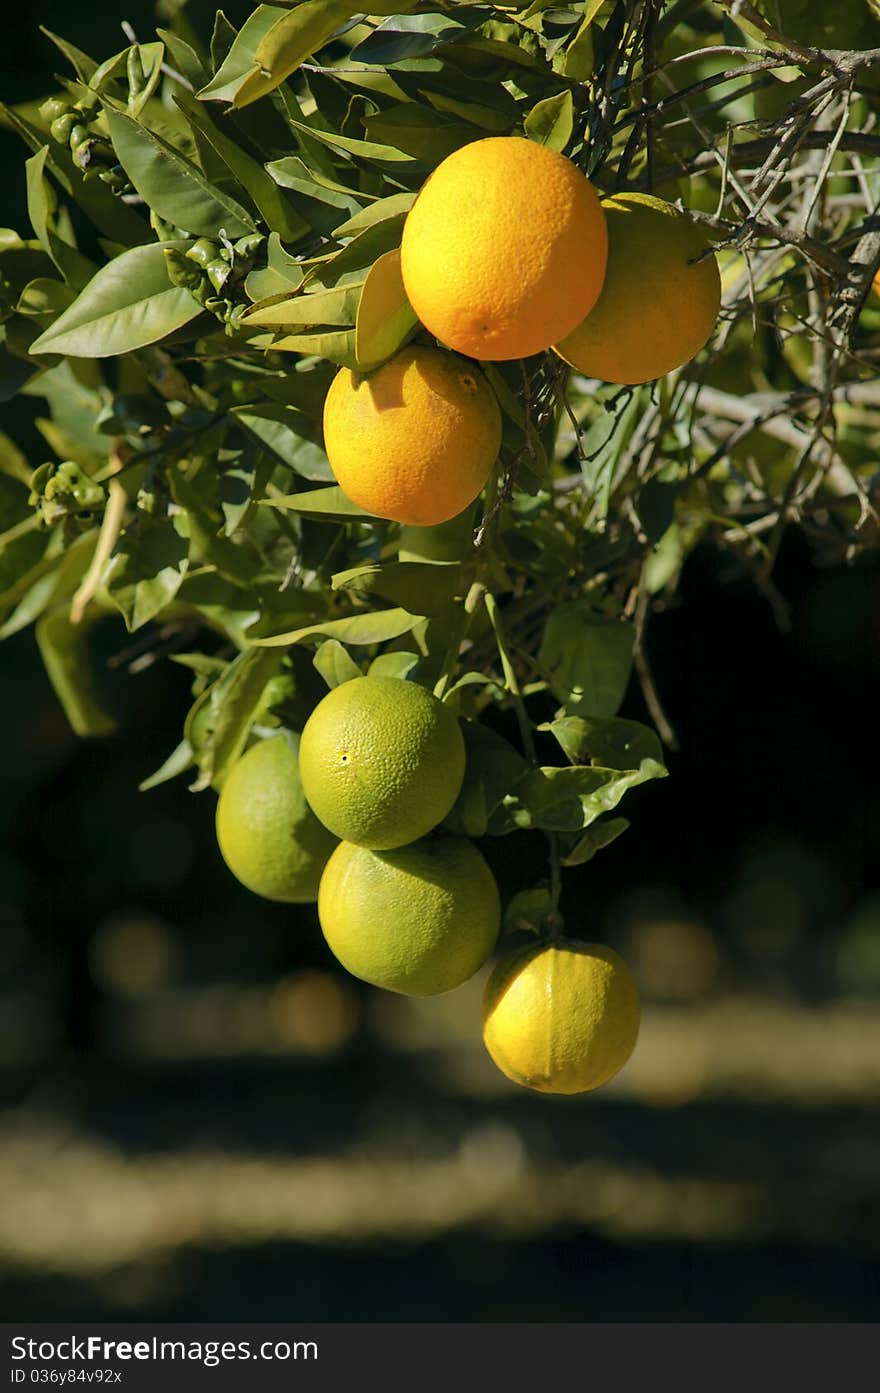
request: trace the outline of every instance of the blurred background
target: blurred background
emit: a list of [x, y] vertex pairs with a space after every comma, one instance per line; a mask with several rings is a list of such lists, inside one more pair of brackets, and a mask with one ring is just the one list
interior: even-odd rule
[[[422, 1003], [371, 991], [341, 973], [324, 947], [313, 910], [264, 904], [233, 881], [215, 848], [213, 793], [190, 794], [184, 778], [141, 795], [136, 789], [175, 746], [190, 699], [187, 672], [171, 663], [138, 664], [138, 643], [112, 622], [95, 634], [122, 727], [112, 739], [84, 744], [73, 736], [44, 676], [31, 631], [0, 647], [3, 746], [0, 817], [0, 1306], [6, 1319], [617, 1320], [862, 1320], [876, 1318], [880, 1299], [880, 744], [880, 556], [848, 569], [822, 569], [795, 532], [783, 546], [777, 581], [792, 610], [791, 632], [780, 634], [769, 605], [726, 556], [698, 551], [688, 563], [678, 597], [653, 619], [649, 650], [657, 684], [682, 748], [668, 759], [672, 778], [629, 795], [630, 832], [570, 877], [563, 907], [575, 932], [613, 943], [633, 965], [646, 1001], [641, 1041], [627, 1070], [605, 1091], [580, 1099], [540, 1098], [508, 1084], [483, 1053], [478, 1026], [482, 976], [451, 995]], [[120, 17], [146, 38], [155, 21], [152, 2], [34, 0], [4, 16], [0, 94], [8, 103], [47, 95], [56, 53], [36, 29], [42, 22], [100, 58], [124, 46]], [[543, 874], [543, 840], [521, 834], [482, 845], [508, 896]], [[27, 231], [22, 147], [0, 127], [4, 223]], [[1, 406], [2, 428], [43, 459], [27, 399]], [[635, 684], [622, 714], [648, 720]], [[238, 23], [251, 6], [235, 2], [225, 10]]]

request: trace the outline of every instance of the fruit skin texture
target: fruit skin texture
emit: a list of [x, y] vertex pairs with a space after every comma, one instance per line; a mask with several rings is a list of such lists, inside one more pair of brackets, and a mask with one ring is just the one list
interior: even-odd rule
[[688, 264], [710, 245], [701, 228], [673, 206], [650, 195], [629, 192], [604, 200], [609, 236], [608, 266], [603, 290], [593, 310], [569, 336], [553, 346], [558, 355], [587, 376], [627, 385], [653, 380], [689, 361], [708, 341], [717, 320], [721, 292], [720, 277], [714, 254], [694, 264]]
[[470, 978], [486, 960], [495, 945], [500, 925], [500, 899], [495, 879], [479, 851], [463, 837], [438, 837], [419, 841], [394, 851], [374, 852], [343, 841], [329, 860], [321, 881], [318, 906], [321, 927], [330, 949], [348, 972], [376, 986], [409, 995], [428, 996], [451, 990]]
[[501, 415], [496, 397], [479, 369], [457, 357], [430, 347], [409, 346], [367, 377], [342, 368], [331, 384], [324, 405], [324, 445], [336, 479], [349, 498], [372, 514], [407, 524], [430, 526], [449, 520], [468, 506], [483, 489], [501, 446]]
[[306, 804], [297, 757], [298, 737], [282, 732], [254, 745], [236, 762], [224, 783], [216, 808], [216, 831], [221, 853], [229, 869], [248, 889], [267, 899], [292, 903], [315, 902], [322, 871], [337, 842]]
[[313, 711], [303, 731], [300, 752], [301, 777], [308, 802], [319, 819], [339, 837], [365, 847], [382, 850], [400, 847], [425, 835], [448, 814], [459, 793], [464, 775], [465, 753], [463, 737], [454, 713], [423, 688], [397, 678], [358, 677], [332, 689]]
[[570, 160], [551, 149], [520, 137], [489, 137], [464, 146], [446, 158], [427, 180], [406, 219], [401, 246], [401, 267], [405, 290], [414, 310], [429, 331], [455, 351], [482, 360], [508, 360], [541, 352], [573, 330], [594, 305], [602, 286], [607, 256], [607, 235], [601, 203], [592, 185]]
[[483, 1001], [483, 1038], [488, 1052], [500, 1070], [517, 1083], [545, 1093], [576, 1094], [602, 1086], [625, 1065], [635, 1047], [640, 1021], [639, 993], [634, 978], [619, 954], [603, 945], [564, 939], [557, 944], [532, 944], [500, 959], [486, 985]]

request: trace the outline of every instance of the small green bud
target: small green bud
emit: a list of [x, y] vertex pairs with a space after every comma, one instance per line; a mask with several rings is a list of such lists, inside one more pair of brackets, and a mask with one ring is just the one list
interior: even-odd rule
[[205, 268], [207, 276], [215, 290], [219, 293], [223, 288], [229, 278], [231, 272], [231, 268], [228, 262], [220, 258], [209, 263]]
[[164, 254], [169, 278], [174, 285], [188, 290], [197, 297], [205, 284], [202, 273], [197, 266], [193, 264], [188, 255], [173, 247], [164, 247]]
[[77, 126], [77, 117], [72, 111], [68, 110], [54, 119], [50, 125], [50, 134], [54, 140], [62, 144], [68, 144], [73, 129]]
[[243, 258], [252, 258], [264, 243], [266, 239], [262, 234], [256, 232], [254, 233], [245, 235], [236, 241], [233, 246], [236, 256]]
[[207, 269], [209, 263], [213, 262], [218, 258], [219, 244], [205, 237], [200, 237], [185, 254], [188, 259]]
[[50, 123], [67, 114], [70, 110], [70, 104], [69, 100], [63, 97], [54, 97], [46, 100], [39, 108], [40, 114], [44, 120]]
[[76, 122], [71, 128], [69, 134], [68, 141], [71, 151], [75, 153], [78, 148], [90, 139], [90, 133], [85, 125]]

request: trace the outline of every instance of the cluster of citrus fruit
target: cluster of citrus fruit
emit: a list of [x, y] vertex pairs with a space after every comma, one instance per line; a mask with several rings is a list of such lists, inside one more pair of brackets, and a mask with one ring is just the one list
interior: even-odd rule
[[[410, 343], [370, 374], [341, 369], [329, 388], [324, 409], [324, 442], [337, 482], [369, 514], [417, 527], [437, 525], [462, 513], [483, 490], [499, 452], [502, 429], [500, 405], [478, 362], [519, 359], [549, 349], [588, 376], [630, 385], [655, 378], [688, 361], [708, 341], [719, 310], [720, 286], [716, 262], [703, 235], [687, 216], [657, 198], [629, 193], [601, 201], [587, 178], [565, 156], [521, 137], [496, 137], [466, 145], [441, 163], [426, 183], [405, 220], [399, 269], [408, 301], [435, 344]], [[502, 915], [494, 874], [474, 844], [442, 827], [459, 796], [465, 771], [465, 745], [456, 714], [422, 686], [396, 678], [366, 676], [343, 682], [318, 703], [299, 738], [283, 733], [255, 745], [236, 765], [220, 793], [217, 822], [219, 845], [232, 871], [257, 894], [289, 901], [317, 899], [321, 929], [334, 956], [354, 975], [378, 987], [419, 996], [445, 992], [467, 981], [487, 960], [495, 947]], [[485, 985], [483, 1035], [492, 1060], [513, 1080], [544, 1092], [577, 1093], [602, 1085], [622, 1067], [634, 1048], [639, 1022], [639, 992], [625, 963], [608, 947], [567, 939], [536, 942], [503, 955]]]
[[444, 160], [426, 181], [405, 221], [399, 267], [406, 295], [420, 323], [440, 346], [410, 344], [370, 374], [341, 369], [328, 390], [324, 412], [324, 443], [336, 479], [349, 498], [372, 515], [412, 525], [437, 525], [462, 512], [484, 488], [501, 445], [502, 420], [497, 398], [476, 362], [520, 359], [550, 349], [585, 376], [628, 386], [653, 380], [685, 364], [707, 343], [716, 322], [720, 303], [720, 276], [709, 242], [689, 216], [650, 194], [624, 193], [601, 200], [587, 177], [564, 155], [522, 137], [491, 137], [465, 145]]
[[[398, 678], [356, 677], [331, 690], [314, 709], [299, 738], [282, 731], [250, 747], [227, 776], [217, 806], [217, 835], [222, 854], [233, 873], [256, 894], [290, 903], [317, 900], [320, 925], [331, 951], [349, 972], [374, 986], [419, 997], [441, 993], [463, 984], [487, 961], [497, 942], [501, 917], [499, 890], [488, 864], [473, 843], [440, 827], [459, 796], [465, 770], [465, 746], [457, 716], [426, 689]], [[551, 944], [534, 944], [503, 956], [488, 981], [484, 998], [484, 1040], [492, 1058], [509, 1078], [538, 1090], [573, 1094], [601, 1085], [622, 1067], [634, 1047], [640, 1015], [637, 988], [624, 962], [609, 948], [567, 940]]]

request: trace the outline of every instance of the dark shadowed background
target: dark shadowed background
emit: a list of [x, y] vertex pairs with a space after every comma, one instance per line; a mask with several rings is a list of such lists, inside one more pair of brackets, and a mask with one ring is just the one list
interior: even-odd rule
[[[698, 552], [688, 564], [678, 598], [652, 620], [650, 653], [659, 689], [681, 742], [668, 780], [631, 795], [632, 830], [570, 879], [563, 907], [577, 933], [613, 942], [635, 968], [646, 1002], [642, 1039], [630, 1066], [608, 1090], [580, 1100], [545, 1099], [517, 1089], [492, 1068], [478, 1038], [480, 979], [448, 997], [418, 1003], [369, 991], [341, 973], [323, 946], [313, 911], [265, 905], [237, 885], [223, 866], [213, 836], [213, 793], [190, 794], [185, 778], [140, 795], [136, 787], [174, 748], [190, 697], [186, 671], [165, 661], [131, 674], [138, 647], [112, 622], [96, 635], [122, 728], [111, 740], [83, 743], [72, 735], [44, 677], [32, 632], [0, 647], [0, 704], [5, 732], [0, 822], [0, 1306], [7, 1319], [93, 1318], [586, 1320], [866, 1320], [878, 1315], [880, 1213], [880, 805], [875, 791], [880, 754], [880, 558], [849, 569], [820, 569], [797, 533], [783, 547], [777, 582], [792, 608], [791, 633], [779, 634], [770, 607], [728, 558]], [[120, 15], [144, 38], [154, 24], [151, 2], [35, 0], [4, 15], [0, 94], [8, 103], [48, 95], [60, 58], [36, 30], [42, 21], [100, 59], [124, 46]], [[483, 846], [508, 895], [542, 875], [543, 844], [520, 836]], [[0, 129], [4, 223], [27, 232], [22, 147]], [[2, 427], [43, 461], [31, 399], [2, 407]], [[635, 685], [623, 714], [647, 718]], [[225, 10], [238, 21], [251, 6], [235, 2]]]

